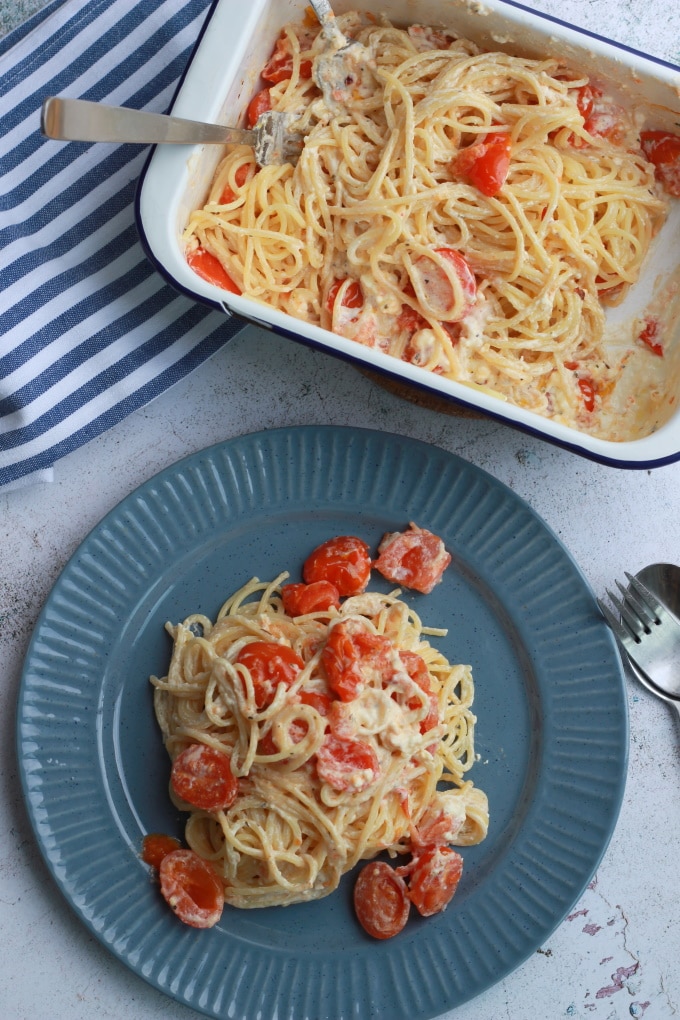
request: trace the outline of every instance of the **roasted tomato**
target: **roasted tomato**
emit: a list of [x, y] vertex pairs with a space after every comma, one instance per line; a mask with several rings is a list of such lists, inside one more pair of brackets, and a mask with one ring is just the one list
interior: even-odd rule
[[655, 166], [655, 175], [668, 193], [675, 197], [680, 197], [680, 136], [666, 131], [648, 131], [642, 131], [640, 137], [642, 149], [647, 159]]
[[224, 907], [224, 891], [221, 883], [211, 866], [190, 849], [178, 849], [163, 857], [159, 869], [161, 893], [177, 916], [187, 925], [202, 929], [212, 927], [219, 921]]
[[449, 846], [434, 846], [426, 849], [416, 856], [410, 875], [408, 890], [410, 899], [421, 915], [426, 917], [442, 911], [451, 900], [457, 889], [463, 870], [463, 858]]
[[[290, 79], [293, 72], [293, 57], [288, 36], [283, 32], [277, 40], [274, 51], [261, 73], [263, 79], [274, 84]], [[303, 79], [310, 79], [312, 75], [312, 60], [301, 60], [299, 70], [299, 76]]]
[[246, 667], [250, 674], [254, 690], [256, 707], [261, 710], [269, 706], [274, 699], [279, 684], [284, 684], [286, 688], [291, 686], [304, 665], [297, 653], [290, 647], [275, 642], [253, 641], [245, 645], [237, 655], [236, 662]]
[[238, 780], [233, 776], [229, 757], [217, 749], [207, 745], [196, 743], [188, 746], [174, 760], [171, 772], [171, 786], [177, 796], [198, 809], [208, 811], [226, 810], [232, 805], [238, 795]]
[[458, 284], [459, 294], [456, 293], [449, 277], [442, 267], [432, 258], [426, 255], [421, 255], [414, 261], [411, 273], [412, 283], [421, 303], [425, 302], [436, 319], [444, 321], [458, 321], [466, 316], [476, 299], [476, 280], [464, 256], [454, 249], [447, 247], [434, 248], [434, 252], [449, 264]]
[[295, 617], [317, 612], [324, 612], [332, 607], [339, 608], [340, 604], [340, 597], [337, 587], [328, 580], [318, 580], [308, 584], [300, 583], [287, 584], [282, 586], [282, 599], [285, 612], [290, 616]]
[[362, 540], [354, 536], [339, 536], [324, 542], [313, 551], [304, 563], [302, 572], [304, 581], [309, 584], [321, 580], [327, 581], [334, 585], [341, 596], [357, 595], [366, 589], [370, 575], [371, 561], [368, 545]]
[[377, 939], [387, 939], [395, 936], [405, 927], [411, 908], [406, 884], [390, 865], [384, 862], [374, 861], [363, 867], [357, 879], [354, 889], [354, 906], [357, 919], [368, 934]]
[[348, 702], [353, 700], [364, 685], [370, 681], [388, 682], [394, 673], [393, 646], [388, 638], [372, 633], [359, 620], [349, 619], [335, 624], [331, 630], [321, 656], [321, 663], [325, 671], [330, 689], [343, 701]]
[[217, 258], [201, 246], [200, 246], [186, 254], [186, 260], [191, 269], [204, 280], [232, 293], [238, 294], [242, 293]]
[[452, 170], [455, 176], [464, 177], [485, 196], [493, 197], [499, 194], [508, 176], [511, 156], [511, 146], [509, 134], [502, 132], [492, 132], [485, 137], [483, 141], [476, 142], [460, 151], [453, 161]]
[[334, 790], [360, 792], [375, 781], [379, 772], [379, 762], [371, 746], [361, 740], [340, 738], [328, 732], [317, 752], [317, 772], [320, 779], [329, 784]]
[[441, 581], [444, 571], [451, 561], [451, 557], [440, 538], [432, 533], [411, 523], [407, 531], [399, 533], [389, 533], [384, 536], [378, 548], [378, 556], [373, 565], [386, 579], [427, 594]]

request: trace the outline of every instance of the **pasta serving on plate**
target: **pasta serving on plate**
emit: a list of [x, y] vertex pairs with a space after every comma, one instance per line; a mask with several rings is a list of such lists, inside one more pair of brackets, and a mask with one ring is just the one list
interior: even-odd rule
[[317, 26], [306, 21], [286, 26], [261, 76], [269, 84], [250, 102], [250, 121], [268, 107], [293, 114], [306, 141], [297, 165], [257, 167], [251, 147], [233, 146], [219, 166], [204, 207], [192, 213], [185, 235], [187, 259], [195, 270], [219, 285], [438, 374], [489, 391], [520, 406], [585, 430], [597, 430], [599, 417], [629, 355], [604, 351], [605, 307], [623, 301], [668, 210], [662, 189], [655, 184], [654, 154], [631, 117], [594, 83], [556, 58], [532, 59], [487, 51], [446, 31], [415, 25], [405, 29], [354, 12], [337, 19], [345, 34], [363, 44], [367, 60], [357, 66], [351, 86], [333, 90], [320, 74], [326, 46]]
[[[433, 895], [419, 906], [417, 887], [433, 877], [432, 859], [459, 873], [463, 861], [450, 845], [467, 846], [483, 840], [488, 826], [488, 800], [467, 776], [474, 762], [473, 678], [469, 665], [452, 665], [427, 639], [435, 634], [395, 592], [386, 595], [365, 590], [372, 566], [391, 575], [398, 559], [411, 565], [408, 580], [425, 591], [437, 582], [449, 558], [437, 537], [412, 525], [410, 532], [388, 537], [376, 562], [370, 560], [366, 544], [348, 536], [326, 542], [307, 559], [303, 584], [285, 584], [287, 573], [267, 583], [254, 579], [229, 598], [213, 621], [199, 614], [167, 628], [174, 641], [168, 676], [153, 677], [155, 712], [172, 761], [171, 794], [178, 807], [190, 812], [185, 835], [190, 848], [217, 876], [226, 904], [243, 908], [283, 905], [321, 898], [336, 889], [343, 874], [385, 850], [391, 858], [411, 854], [411, 862], [396, 869], [379, 862], [379, 873], [404, 891], [404, 876], [410, 876], [413, 902], [426, 914]], [[412, 573], [414, 555], [421, 560], [420, 579]], [[172, 865], [173, 853], [161, 866], [161, 877]]]

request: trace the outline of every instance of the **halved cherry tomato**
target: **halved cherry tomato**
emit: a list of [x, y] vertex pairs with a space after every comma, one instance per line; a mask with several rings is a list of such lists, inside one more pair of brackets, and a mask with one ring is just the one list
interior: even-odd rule
[[[250, 178], [256, 169], [252, 163], [243, 163], [238, 166], [234, 176], [237, 187], [241, 188]], [[219, 199], [219, 204], [228, 204], [234, 201], [236, 195], [232, 188], [226, 184]]]
[[[429, 709], [427, 715], [420, 722], [420, 734], [425, 734], [439, 724], [439, 709], [437, 696], [432, 690], [431, 678], [425, 662], [421, 656], [416, 653], [408, 651], [400, 651], [400, 657], [410, 678], [414, 681], [429, 698]], [[420, 703], [417, 698], [413, 698], [409, 703], [408, 707], [414, 710], [418, 708]]]
[[202, 744], [196, 743], [190, 745], [181, 752], [173, 762], [171, 773], [171, 786], [178, 797], [201, 810], [209, 811], [226, 810], [233, 804], [238, 794], [238, 781], [232, 772], [229, 757], [215, 748]]
[[[277, 40], [273, 53], [261, 73], [262, 78], [272, 83], [278, 83], [291, 78], [293, 69], [293, 58], [287, 34], [283, 33]], [[304, 60], [300, 62], [299, 75], [301, 79], [310, 79], [312, 75], [312, 60]]]
[[274, 739], [272, 730], [270, 730], [258, 741], [257, 748], [257, 752], [259, 755], [268, 756], [278, 754], [280, 749]]
[[[363, 307], [364, 301], [360, 283], [355, 280], [351, 280], [348, 284], [343, 294], [342, 305], [344, 307], [357, 309]], [[326, 308], [331, 314], [340, 288], [345, 280], [335, 280], [328, 292], [326, 299]]]
[[241, 294], [240, 290], [228, 274], [218, 259], [205, 249], [200, 246], [186, 254], [186, 260], [191, 269], [204, 280], [232, 293]]
[[321, 662], [331, 689], [344, 703], [353, 700], [364, 685], [371, 680], [376, 680], [381, 684], [388, 681], [395, 671], [392, 661], [393, 647], [388, 638], [371, 633], [357, 620], [349, 619], [336, 624], [331, 630], [321, 656]]
[[662, 344], [659, 340], [660, 331], [661, 327], [658, 319], [650, 316], [645, 319], [645, 324], [638, 337], [639, 341], [650, 349], [656, 356], [663, 357], [664, 353], [664, 348]]
[[172, 909], [185, 924], [202, 929], [214, 926], [220, 919], [224, 905], [224, 891], [221, 883], [211, 866], [190, 849], [180, 849], [167, 854], [160, 863], [160, 885], [162, 894]]
[[177, 839], [168, 835], [160, 833], [152, 833], [146, 835], [143, 840], [142, 847], [142, 859], [149, 865], [158, 869], [163, 858], [169, 853], [180, 848], [181, 844]]
[[585, 121], [592, 114], [596, 97], [600, 97], [602, 93], [597, 87], [588, 83], [588, 84], [579, 87], [576, 91], [576, 104], [579, 112]]
[[366, 589], [370, 575], [371, 564], [369, 546], [362, 540], [354, 536], [338, 536], [323, 543], [314, 550], [304, 563], [302, 573], [304, 581], [309, 584], [321, 580], [330, 581], [337, 589], [341, 596], [357, 595]]
[[338, 791], [351, 790], [358, 793], [374, 782], [379, 772], [379, 763], [375, 753], [370, 745], [359, 740], [340, 738], [329, 732], [318, 750], [316, 767], [319, 778]]
[[676, 197], [680, 197], [680, 136], [667, 131], [653, 130], [642, 131], [640, 136], [641, 146], [647, 160], [655, 166], [655, 175], [669, 194]]
[[578, 381], [578, 386], [581, 392], [585, 409], [589, 412], [593, 412], [595, 404], [596, 388], [594, 382], [587, 378], [580, 378]]
[[502, 132], [492, 132], [482, 141], [476, 142], [460, 151], [452, 163], [452, 172], [457, 176], [465, 177], [483, 194], [489, 197], [494, 197], [500, 192], [507, 178], [510, 165], [511, 147], [509, 134]]
[[444, 571], [451, 561], [451, 555], [446, 551], [443, 541], [436, 535], [411, 523], [407, 531], [399, 533], [389, 533], [384, 536], [378, 548], [378, 556], [373, 565], [381, 574], [389, 580], [421, 592], [427, 595], [441, 581]]
[[461, 877], [463, 868], [463, 858], [449, 846], [434, 846], [416, 855], [410, 874], [409, 887], [409, 898], [422, 916], [430, 916], [443, 910], [450, 901], [455, 893]]
[[455, 295], [450, 280], [446, 274], [434, 260], [425, 255], [419, 256], [414, 262], [412, 272], [416, 273], [427, 300], [439, 320], [457, 321], [465, 317], [474, 303], [476, 296], [476, 279], [462, 253], [448, 247], [440, 247], [433, 250], [452, 265], [462, 291], [462, 303], [456, 308]]
[[321, 692], [313, 691], [303, 689], [298, 692], [301, 703], [313, 707], [321, 716], [326, 717], [329, 715], [333, 702], [331, 697]]
[[289, 688], [305, 665], [292, 648], [275, 642], [255, 641], [243, 646], [235, 661], [248, 669], [253, 683], [256, 707], [261, 710], [269, 706], [274, 699], [278, 685], [282, 683]]
[[589, 112], [584, 118], [584, 128], [591, 136], [606, 138], [617, 144], [623, 140], [625, 115], [624, 111], [608, 97], [604, 96], [601, 90], [595, 86], [590, 85], [592, 104], [586, 99], [586, 106], [590, 106]]
[[282, 597], [284, 609], [288, 616], [295, 617], [315, 612], [324, 612], [332, 607], [339, 608], [340, 604], [340, 597], [337, 587], [328, 580], [318, 580], [308, 584], [300, 583], [287, 584], [282, 586]]
[[360, 872], [354, 887], [354, 906], [357, 919], [367, 933], [376, 939], [385, 939], [393, 937], [403, 930], [409, 917], [410, 905], [406, 883], [387, 862], [374, 861], [366, 865]]
[[397, 320], [397, 330], [407, 332], [411, 335], [418, 331], [429, 327], [428, 321], [417, 310], [406, 304], [403, 304]]
[[270, 92], [269, 88], [265, 88], [257, 93], [250, 102], [247, 109], [247, 118], [248, 126], [253, 128], [262, 114], [272, 109]]

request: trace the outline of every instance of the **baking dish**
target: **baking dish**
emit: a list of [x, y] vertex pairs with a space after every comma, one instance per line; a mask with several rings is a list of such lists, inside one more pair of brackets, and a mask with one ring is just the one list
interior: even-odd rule
[[[663, 362], [652, 365], [662, 378], [661, 397], [653, 402], [645, 392], [651, 388], [645, 375], [632, 376], [633, 385], [623, 397], [636, 405], [635, 425], [630, 437], [615, 441], [586, 433], [513, 405], [488, 392], [458, 383], [280, 312], [248, 297], [227, 293], [197, 276], [185, 262], [182, 234], [191, 212], [203, 203], [222, 151], [219, 147], [164, 147], [153, 149], [140, 179], [136, 205], [139, 233], [149, 258], [175, 287], [203, 303], [386, 376], [490, 416], [601, 463], [627, 468], [651, 468], [680, 459], [680, 256], [680, 201], [671, 199], [668, 219], [655, 239], [641, 277], [620, 306], [607, 312], [607, 337], [614, 343], [633, 343], [632, 326], [657, 305], [663, 310], [667, 341]], [[646, 121], [656, 128], [672, 128], [680, 116], [680, 69], [505, 0], [481, 3], [461, 0], [393, 0], [388, 5], [372, 0], [359, 4], [338, 0], [333, 9], [338, 13], [354, 9], [387, 15], [397, 26], [415, 23], [443, 25], [487, 49], [534, 57], [552, 55], [567, 59], [576, 69], [605, 81], [608, 90], [622, 105], [644, 111]], [[181, 117], [232, 124], [242, 123], [246, 106], [258, 88], [259, 72], [267, 60], [283, 24], [303, 17], [304, 0], [254, 0], [250, 5], [235, 5], [227, 0], [218, 0], [211, 9], [172, 106], [172, 112]]]

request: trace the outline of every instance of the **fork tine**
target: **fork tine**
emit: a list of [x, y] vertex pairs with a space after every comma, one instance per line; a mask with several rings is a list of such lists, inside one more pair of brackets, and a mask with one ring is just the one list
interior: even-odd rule
[[617, 579], [616, 584], [623, 597], [623, 602], [637, 617], [642, 625], [644, 631], [648, 634], [651, 630], [651, 625], [657, 622], [655, 615], [648, 605], [638, 596], [634, 589], [621, 584]]
[[624, 646], [631, 641], [631, 636], [624, 628], [605, 603], [597, 597], [596, 601], [599, 608], [616, 637]]
[[660, 623], [659, 614], [662, 607], [659, 600], [643, 582], [626, 571], [625, 575], [629, 583], [629, 590], [632, 590], [653, 616], [653, 622]]
[[617, 610], [623, 622], [627, 627], [633, 639], [637, 642], [640, 640], [640, 633], [646, 629], [646, 624], [634, 612], [634, 607], [618, 598], [611, 590], [606, 589], [606, 593], [610, 600]]

